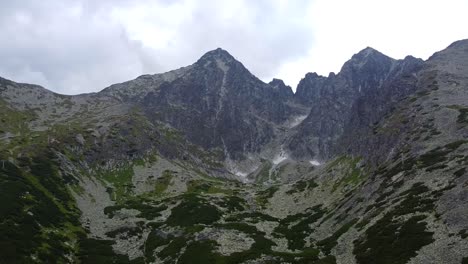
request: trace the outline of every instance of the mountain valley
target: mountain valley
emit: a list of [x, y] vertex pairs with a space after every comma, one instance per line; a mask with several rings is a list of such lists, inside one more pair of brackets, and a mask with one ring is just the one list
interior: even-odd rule
[[112, 85], [97, 93], [62, 96], [37, 85], [18, 83], [0, 77], [0, 263], [292, 263], [341, 264], [468, 263], [468, 54], [468, 40], [459, 40], [424, 61], [410, 56], [398, 61], [368, 47], [359, 52], [344, 64], [340, 72], [326, 77], [308, 72], [294, 91], [279, 78], [266, 83], [257, 78], [229, 53], [219, 48], [207, 53], [191, 65], [165, 73], [141, 76], [133, 80]]

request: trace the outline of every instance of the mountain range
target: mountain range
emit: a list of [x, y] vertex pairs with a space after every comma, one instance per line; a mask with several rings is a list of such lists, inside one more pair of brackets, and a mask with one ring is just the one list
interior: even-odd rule
[[300, 82], [295, 92], [279, 78], [266, 83], [257, 78], [228, 52], [219, 48], [207, 53], [192, 65], [161, 74], [143, 75], [133, 80], [112, 85], [97, 93], [61, 96], [38, 85], [19, 83], [0, 77], [0, 263], [323, 263], [459, 263], [468, 263], [468, 86], [468, 40], [459, 40], [424, 61], [410, 56], [397, 61], [370, 47], [361, 50], [343, 65], [339, 73], [323, 76], [308, 72]]

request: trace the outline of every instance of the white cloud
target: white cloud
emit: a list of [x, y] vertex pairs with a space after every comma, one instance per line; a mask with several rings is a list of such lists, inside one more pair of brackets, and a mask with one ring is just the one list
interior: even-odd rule
[[67, 1], [55, 0], [20, 0], [0, 3], [0, 58], [0, 75], [18, 81], [37, 83], [55, 91], [71, 94], [99, 90], [113, 83], [125, 81], [142, 74], [163, 72], [193, 63], [206, 51], [219, 47], [229, 51], [257, 76], [266, 81], [274, 77], [283, 79], [294, 88], [306, 72], [315, 71], [326, 76], [331, 71], [337, 72], [343, 63], [355, 53], [367, 46], [371, 46], [392, 57], [401, 58], [409, 54], [425, 58], [456, 40], [468, 37], [468, 17], [464, 13], [468, 8], [468, 2], [464, 0], [452, 0], [438, 1], [432, 0], [392, 1], [358, 0], [354, 1], [338, 0], [293, 1], [279, 0], [238, 1], [192, 0], [104, 0], [100, 1], [84, 0]]
[[156, 55], [163, 64], [164, 71], [192, 63], [206, 51], [221, 47], [227, 50], [248, 67], [255, 74], [264, 79], [273, 78], [281, 64], [287, 61], [301, 57], [309, 48], [312, 44], [312, 34], [305, 34], [311, 31], [311, 24], [303, 22], [302, 18], [307, 15], [308, 1], [296, 1], [296, 5], [288, 5], [285, 0], [265, 1], [208, 1], [182, 0], [170, 4], [164, 3], [154, 3], [116, 10], [113, 15], [124, 25], [131, 38], [140, 40], [147, 46], [155, 50]]
[[0, 75], [21, 82], [37, 83], [55, 91], [69, 94], [99, 90], [113, 82], [121, 81], [138, 76], [144, 67], [141, 58], [146, 51], [140, 44], [127, 38], [124, 28], [100, 14], [96, 15], [84, 11], [84, 6], [78, 2], [72, 2], [66, 5], [54, 0], [42, 5], [35, 4], [11, 6], [8, 11], [4, 9], [0, 21], [0, 56], [2, 60], [0, 67]]
[[459, 39], [468, 38], [468, 17], [465, 12], [468, 8], [468, 0], [414, 0], [410, 1], [400, 0], [385, 1], [365, 0], [348, 1], [344, 0], [317, 0], [310, 6], [308, 23], [312, 24], [315, 41], [303, 58], [283, 65], [278, 75], [293, 84], [299, 80], [298, 76], [304, 76], [296, 72], [314, 71], [326, 76], [330, 72], [338, 72], [345, 61], [360, 50], [368, 46], [372, 47], [389, 56], [399, 59], [409, 55], [426, 59], [435, 52], [445, 48], [451, 43]]
[[[220, 47], [228, 50], [241, 61], [259, 77], [273, 77], [283, 62], [300, 57], [312, 45], [312, 34], [302, 34], [310, 29], [310, 24], [301, 23], [300, 17], [306, 15], [301, 7], [309, 5], [306, 0], [296, 1], [297, 5], [286, 5], [285, 0], [265, 1], [217, 1], [213, 0], [199, 1], [194, 0], [162, 1], [139, 0], [101, 1], [79, 0], [73, 1], [46, 0], [42, 1], [23, 0], [15, 3], [0, 3], [0, 29], [3, 33], [0, 37], [0, 57], [4, 58], [0, 67], [0, 75], [17, 81], [28, 82], [36, 82], [58, 92], [72, 94], [82, 92], [97, 91], [113, 83], [125, 81], [141, 74], [164, 72], [193, 63], [207, 51]], [[30, 72], [34, 72], [44, 78], [32, 78]]]

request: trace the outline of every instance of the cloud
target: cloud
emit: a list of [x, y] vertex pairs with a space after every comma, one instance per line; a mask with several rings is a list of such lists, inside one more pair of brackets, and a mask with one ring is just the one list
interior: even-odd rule
[[367, 0], [348, 1], [344, 0], [315, 0], [309, 9], [309, 18], [315, 40], [306, 54], [300, 59], [283, 64], [279, 71], [277, 76], [284, 76], [289, 81], [299, 80], [304, 71], [314, 71], [326, 76], [330, 72], [338, 72], [343, 64], [354, 54], [365, 47], [370, 46], [394, 58], [400, 59], [410, 55], [426, 59], [435, 52], [443, 49], [456, 40], [468, 38], [468, 17], [465, 12], [468, 8], [468, 0], [414, 0], [410, 1], [402, 0], [383, 1]]
[[115, 11], [114, 15], [120, 19], [126, 27], [132, 39], [145, 39], [144, 44], [156, 49], [157, 56], [167, 70], [191, 63], [197, 59], [205, 52], [220, 47], [224, 48], [247, 66], [255, 74], [264, 79], [273, 78], [281, 65], [287, 61], [299, 58], [309, 49], [313, 41], [310, 24], [303, 22], [303, 17], [307, 15], [306, 11], [310, 1], [295, 1], [293, 6], [284, 0], [266, 1], [202, 1], [186, 0], [167, 3], [141, 5], [128, 9]]
[[191, 64], [206, 52], [219, 47], [226, 49], [264, 82], [276, 76], [294, 87], [306, 72], [315, 71], [326, 76], [330, 71], [337, 72], [343, 63], [355, 53], [367, 46], [371, 46], [395, 58], [402, 58], [408, 54], [425, 58], [456, 40], [468, 37], [468, 17], [464, 13], [468, 8], [466, 0], [424, 0], [405, 1], [401, 0], [383, 1], [361, 0], [352, 1], [340, 0], [256, 0], [221, 1], [209, 0], [72, 0], [20, 0], [16, 1], [1, 1], [0, 7], [0, 76], [23, 82], [37, 83], [60, 93], [73, 94], [100, 90], [111, 84], [135, 78], [139, 75], [163, 72]]
[[298, 1], [296, 5], [286, 5], [286, 1], [232, 1], [228, 2], [183, 0], [177, 1], [122, 0], [118, 1], [94, 1], [88, 0], [66, 1], [53, 0], [35, 1], [30, 0], [1, 3], [0, 35], [0, 75], [18, 81], [37, 83], [60, 93], [73, 94], [84, 92], [97, 91], [113, 83], [125, 81], [142, 74], [163, 72], [192, 63], [207, 51], [220, 47], [227, 49], [258, 76], [272, 78], [283, 62], [300, 57], [311, 45], [312, 35], [303, 33], [310, 30], [310, 25], [302, 23], [296, 18], [306, 14], [301, 9], [307, 5], [307, 1]]
[[58, 92], [70, 94], [100, 90], [111, 83], [135, 77], [146, 67], [156, 67], [153, 65], [147, 66], [142, 57], [146, 57], [148, 52], [139, 41], [129, 39], [124, 27], [97, 9], [90, 10], [85, 2], [69, 2], [66, 6], [62, 1], [50, 0], [48, 1], [18, 1], [18, 5], [11, 4], [2, 10], [0, 25], [0, 56], [2, 60], [0, 67], [0, 74], [16, 81], [37, 83]]

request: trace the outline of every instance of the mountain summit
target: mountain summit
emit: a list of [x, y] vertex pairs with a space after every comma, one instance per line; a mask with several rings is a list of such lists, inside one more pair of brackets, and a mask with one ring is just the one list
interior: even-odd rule
[[293, 93], [286, 87], [276, 88], [263, 82], [249, 72], [245, 67], [226, 51], [219, 48], [205, 54], [194, 64], [172, 72], [139, 78], [114, 87], [106, 88], [106, 93], [114, 94], [117, 89], [120, 98], [127, 98], [132, 95], [125, 95], [130, 91], [134, 91], [138, 96], [131, 99], [143, 109], [146, 116], [153, 122], [164, 122], [179, 130], [189, 141], [206, 149], [219, 149], [227, 157], [238, 160], [244, 158], [246, 153], [258, 152], [262, 146], [275, 137], [275, 126], [285, 122], [292, 113], [300, 112], [303, 110], [286, 103], [293, 100]]
[[209, 51], [202, 56], [199, 60], [200, 61], [216, 59], [226, 62], [227, 62], [235, 60], [233, 56], [227, 51], [221, 48], [217, 48], [217, 49]]
[[[339, 139], [346, 134], [347, 126], [352, 126], [353, 115], [357, 114], [363, 118], [361, 113], [353, 113], [358, 104], [373, 104], [377, 100], [381, 105], [370, 111], [369, 115], [376, 115], [376, 119], [381, 118], [388, 107], [392, 107], [392, 100], [387, 100], [394, 97], [402, 98], [415, 89], [407, 88], [399, 89], [391, 84], [405, 76], [410, 76], [419, 70], [423, 64], [422, 60], [409, 58], [402, 60], [395, 60], [371, 48], [367, 48], [352, 56], [350, 60], [345, 63], [338, 74], [327, 77], [319, 76], [315, 73], [309, 73], [300, 81], [296, 94], [300, 102], [308, 104], [312, 107], [308, 116], [302, 123], [295, 135], [290, 138], [289, 147], [292, 153], [298, 157], [308, 156], [318, 159], [326, 159], [336, 154], [338, 146]], [[366, 117], [367, 122], [374, 118]], [[369, 126], [369, 122], [360, 126]], [[387, 99], [384, 95], [390, 96]]]

